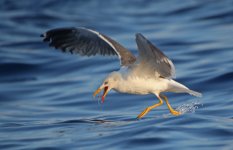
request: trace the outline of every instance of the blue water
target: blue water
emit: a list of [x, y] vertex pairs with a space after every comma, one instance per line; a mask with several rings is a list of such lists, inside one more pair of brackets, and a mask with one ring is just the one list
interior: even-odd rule
[[[138, 150], [143, 149], [178, 149], [233, 150], [233, 144], [233, 1], [227, 0], [160, 0], [154, 1], [144, 0], [96, 0], [84, 1], [68, 0], [64, 1], [60, 0], [0, 0], [0, 7], [0, 132], [0, 149], [6, 150], [59, 149], [107, 149], [111, 150], [126, 149]], [[137, 49], [135, 41], [135, 33], [140, 32], [160, 48], [167, 55], [172, 59], [176, 67], [177, 75], [176, 80], [195, 90], [202, 92], [204, 97], [198, 98], [185, 94], [167, 94], [173, 107], [184, 114], [177, 117], [171, 116], [165, 104], [154, 110], [140, 120], [135, 120], [136, 116], [145, 108], [157, 102], [156, 97], [152, 95], [141, 96], [124, 94], [120, 94], [113, 91], [109, 93], [104, 104], [100, 103], [98, 98], [93, 99], [92, 94], [101, 83], [104, 77], [110, 72], [119, 69], [119, 63], [116, 57], [105, 58], [101, 57], [89, 58], [84, 58], [76, 55], [66, 54], [49, 47], [41, 41], [39, 35], [49, 29], [68, 26], [81, 26], [93, 29], [101, 32], [120, 42], [137, 55]]]

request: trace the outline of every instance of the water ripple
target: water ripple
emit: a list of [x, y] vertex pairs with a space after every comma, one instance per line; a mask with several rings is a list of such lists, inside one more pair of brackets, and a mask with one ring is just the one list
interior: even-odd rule
[[[184, 1], [180, 0], [168, 1], [161, 0], [155, 1], [144, 0], [140, 1], [119, 1], [115, 0], [109, 1], [105, 0], [97, 1], [53, 0], [27, 1], [1, 0], [0, 5], [1, 30], [0, 47], [0, 149], [117, 149], [209, 149], [231, 149], [233, 140], [232, 124], [233, 120], [232, 113], [233, 103], [232, 96], [233, 66], [232, 51], [233, 47], [232, 38], [233, 32], [232, 28], [233, 12], [231, 0], [220, 1], [214, 0], [208, 0]], [[154, 109], [144, 118], [137, 120], [136, 116], [145, 108], [158, 102], [154, 95], [139, 96], [113, 92], [109, 93], [104, 104], [98, 104], [98, 99], [92, 98], [92, 93], [108, 73], [119, 68], [118, 58], [84, 58], [76, 55], [66, 54], [48, 47], [39, 36], [49, 28], [82, 26], [97, 30], [111, 37], [129, 49], [137, 56], [137, 46], [135, 42], [135, 33], [141, 32], [172, 59], [176, 66], [177, 80], [192, 89], [203, 93], [203, 98], [196, 98], [186, 94], [167, 94], [171, 98], [170, 102], [173, 108], [182, 113], [179, 117], [171, 115], [166, 105]]]

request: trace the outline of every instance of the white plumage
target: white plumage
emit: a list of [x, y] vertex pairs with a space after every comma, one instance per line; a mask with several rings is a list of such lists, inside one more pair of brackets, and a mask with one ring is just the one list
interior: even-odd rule
[[179, 115], [180, 113], [174, 110], [170, 105], [166, 96], [161, 93], [165, 92], [186, 93], [199, 97], [201, 96], [201, 93], [196, 92], [179, 83], [172, 79], [175, 77], [175, 69], [174, 65], [170, 59], [161, 51], [156, 47], [140, 33], [136, 34], [136, 42], [138, 47], [139, 55], [137, 58], [129, 51], [121, 45], [115, 41], [108, 37], [98, 32], [89, 29], [81, 28], [62, 28], [50, 30], [41, 36], [45, 37], [43, 41], [51, 43], [49, 44], [66, 52], [68, 51], [73, 53], [77, 53], [81, 55], [91, 56], [96, 54], [105, 55], [118, 55], [121, 65], [122, 66], [119, 71], [115, 71], [109, 74], [104, 81], [100, 87], [94, 92], [94, 96], [102, 90], [104, 90], [102, 98], [103, 103], [108, 92], [112, 89], [118, 92], [123, 93], [138, 94], [142, 95], [149, 94], [153, 94], [157, 96], [160, 102], [146, 108], [137, 118], [141, 118], [147, 114], [150, 110], [155, 108], [163, 104], [163, 100], [165, 101], [170, 111], [174, 115]]

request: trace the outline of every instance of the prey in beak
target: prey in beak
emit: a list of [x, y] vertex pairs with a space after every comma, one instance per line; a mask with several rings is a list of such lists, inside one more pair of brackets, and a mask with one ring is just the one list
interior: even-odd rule
[[110, 90], [108, 86], [102, 86], [98, 88], [93, 94], [94, 97], [103, 90], [103, 94], [101, 99], [101, 103], [104, 103], [105, 98], [107, 94]]

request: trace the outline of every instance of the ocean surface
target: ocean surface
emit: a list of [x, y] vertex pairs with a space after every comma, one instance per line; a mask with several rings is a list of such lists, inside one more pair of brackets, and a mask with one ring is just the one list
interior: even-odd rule
[[[94, 150], [119, 150], [124, 149], [143, 150], [164, 150], [168, 149], [233, 150], [233, 0], [228, 0], [82, 0], [0, 0], [0, 124], [0, 150], [40, 150], [44, 149], [57, 150], [69, 149]], [[104, 104], [100, 104], [100, 98], [91, 96], [109, 72], [120, 69], [118, 59], [114, 57], [81, 57], [77, 55], [66, 54], [56, 50], [43, 43], [40, 35], [49, 29], [61, 27], [81, 27], [79, 26], [96, 30], [111, 37], [129, 49], [137, 56], [137, 47], [135, 41], [135, 33], [141, 33], [164, 52], [175, 63], [177, 80], [190, 88], [203, 94], [203, 98], [197, 98], [187, 94], [166, 93], [174, 110], [182, 111], [182, 115], [177, 117], [170, 114], [165, 104], [155, 109], [139, 121], [136, 116], [147, 107], [158, 102], [157, 98], [153, 95], [133, 95], [117, 93], [112, 90], [107, 96]]]

